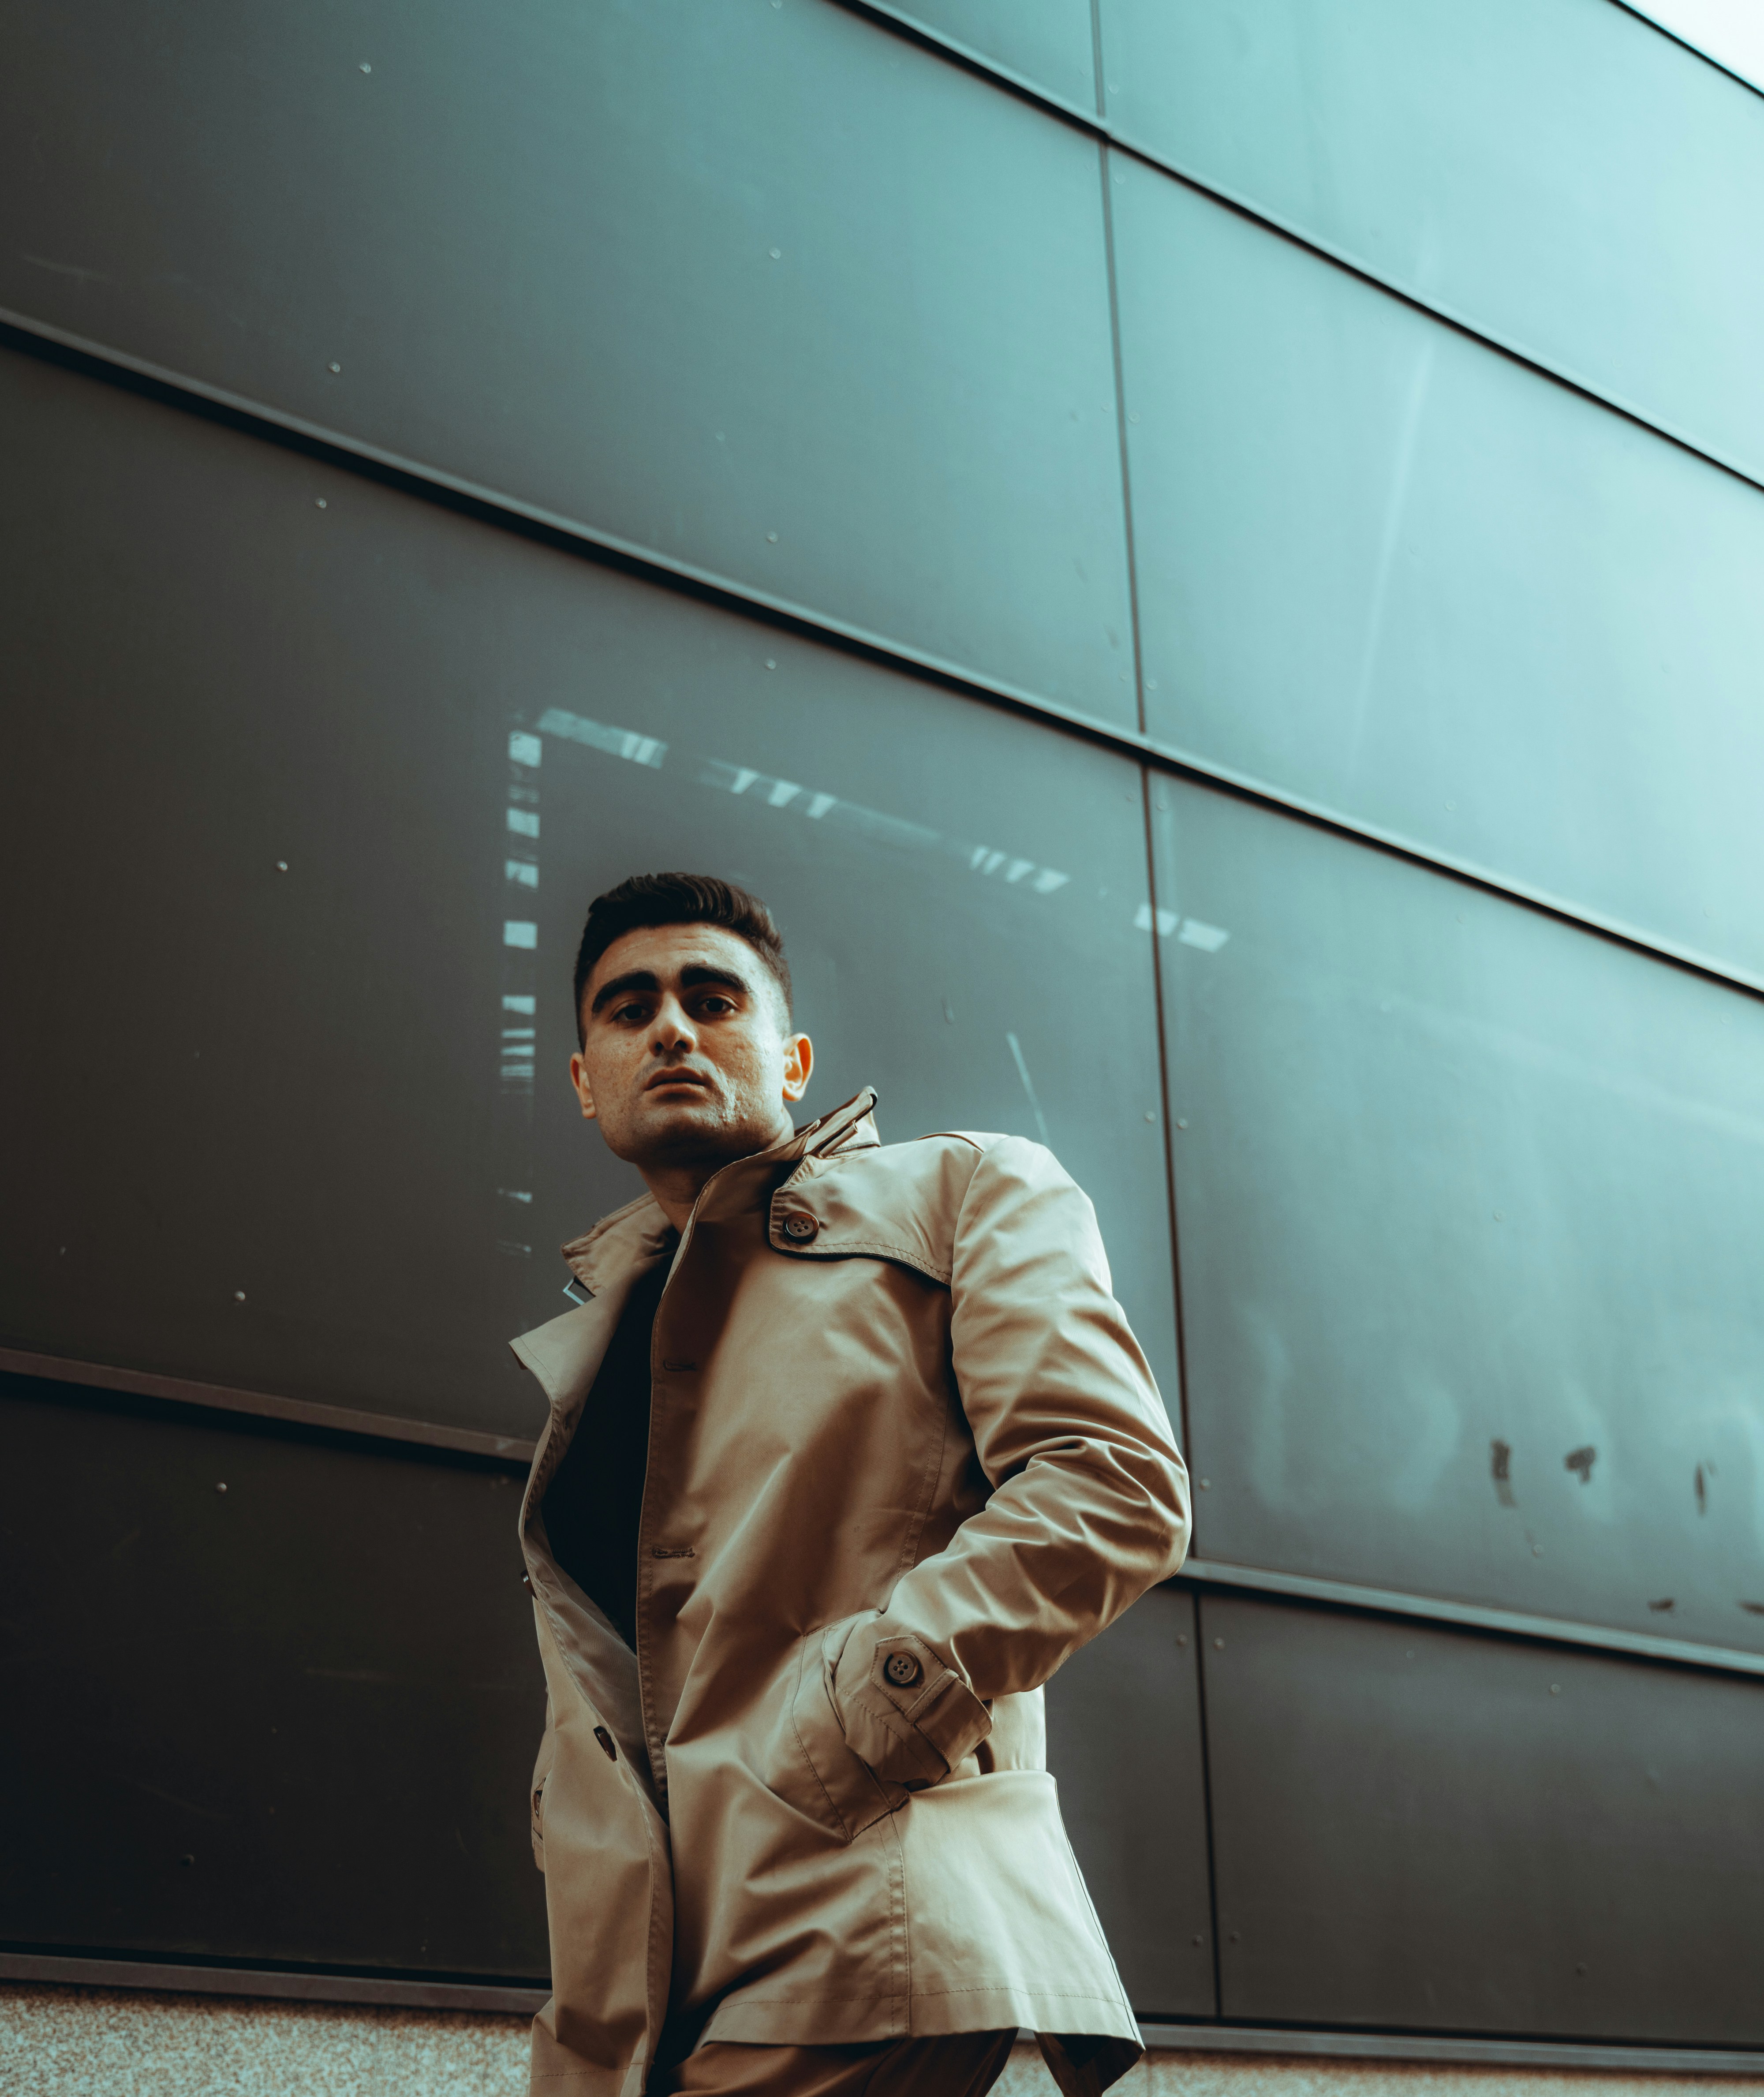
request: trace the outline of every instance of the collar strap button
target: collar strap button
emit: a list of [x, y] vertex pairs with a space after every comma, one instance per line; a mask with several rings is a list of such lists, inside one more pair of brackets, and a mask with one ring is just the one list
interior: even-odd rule
[[799, 1214], [792, 1214], [783, 1219], [781, 1228], [786, 1237], [798, 1243], [806, 1243], [818, 1235], [819, 1224], [812, 1217]]

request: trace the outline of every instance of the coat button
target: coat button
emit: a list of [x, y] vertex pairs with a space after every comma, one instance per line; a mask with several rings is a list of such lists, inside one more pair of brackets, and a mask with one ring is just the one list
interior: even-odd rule
[[601, 1726], [593, 1727], [593, 1736], [610, 1760], [616, 1762], [617, 1758], [616, 1747], [607, 1729]]
[[785, 1218], [782, 1224], [783, 1233], [792, 1241], [801, 1243], [812, 1240], [818, 1232], [819, 1225], [812, 1217], [798, 1214], [794, 1214]]
[[885, 1663], [884, 1672], [888, 1680], [898, 1687], [908, 1687], [919, 1680], [922, 1671], [920, 1661], [912, 1653], [904, 1650], [896, 1650], [890, 1655]]

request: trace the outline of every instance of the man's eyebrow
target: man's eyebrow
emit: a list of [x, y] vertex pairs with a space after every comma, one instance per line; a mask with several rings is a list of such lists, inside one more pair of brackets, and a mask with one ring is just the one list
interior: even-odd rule
[[[652, 971], [638, 970], [611, 978], [595, 992], [589, 1008], [591, 1016], [597, 1016], [607, 1004], [631, 992], [657, 992], [662, 986]], [[708, 964], [687, 964], [680, 971], [680, 981], [683, 989], [712, 984], [730, 988], [745, 996], [752, 996], [750, 983], [736, 971]]]
[[656, 992], [660, 987], [658, 979], [653, 973], [646, 970], [633, 970], [611, 979], [595, 993], [590, 1005], [590, 1015], [597, 1015], [606, 1005], [615, 998], [632, 991]]
[[681, 970], [681, 981], [683, 987], [714, 984], [732, 988], [745, 995], [751, 995], [751, 986], [746, 978], [734, 970], [706, 964], [688, 964]]

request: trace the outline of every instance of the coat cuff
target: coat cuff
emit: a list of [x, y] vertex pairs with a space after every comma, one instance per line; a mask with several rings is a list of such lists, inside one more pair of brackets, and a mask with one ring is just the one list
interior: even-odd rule
[[834, 1696], [848, 1745], [879, 1775], [915, 1789], [938, 1783], [989, 1734], [992, 1723], [990, 1709], [926, 1642], [912, 1633], [889, 1631], [885, 1618], [860, 1621], [845, 1643], [836, 1666]]

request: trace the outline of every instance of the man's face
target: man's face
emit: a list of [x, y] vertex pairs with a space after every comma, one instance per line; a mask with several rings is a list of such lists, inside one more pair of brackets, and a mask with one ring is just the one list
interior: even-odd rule
[[686, 925], [637, 929], [617, 939], [601, 958], [583, 994], [584, 1047], [571, 1061], [571, 1077], [585, 1118], [597, 1120], [614, 1154], [644, 1170], [720, 1164], [768, 1148], [790, 1132], [790, 1104], [801, 1098], [808, 1081], [813, 1053], [807, 1036], [788, 1032], [781, 992], [755, 952], [744, 939], [720, 926]]

